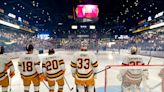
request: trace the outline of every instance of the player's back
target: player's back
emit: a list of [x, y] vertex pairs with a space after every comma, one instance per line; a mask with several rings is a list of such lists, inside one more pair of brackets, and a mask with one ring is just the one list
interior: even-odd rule
[[[145, 65], [144, 64], [142, 57], [138, 55], [130, 55], [128, 56], [127, 57], [123, 63], [123, 65], [137, 66]], [[129, 74], [128, 75], [135, 77], [137, 74], [137, 76], [141, 76], [142, 72], [142, 69], [129, 69], [127, 73]], [[130, 73], [128, 73], [128, 72], [129, 72]]]
[[58, 55], [54, 54], [50, 55], [49, 55], [44, 58], [43, 59], [43, 63], [42, 61], [43, 65], [43, 68], [45, 68], [44, 73], [45, 71], [46, 75], [49, 80], [57, 80], [61, 78], [62, 76], [63, 78], [63, 75], [64, 71], [62, 71], [66, 69], [64, 69], [65, 65], [64, 67], [64, 62], [62, 58]]
[[4, 72], [6, 66], [10, 66], [11, 64], [11, 62], [9, 62], [9, 58], [5, 55], [0, 55], [0, 80], [2, 80], [7, 76], [7, 72]]
[[21, 57], [19, 62], [19, 66], [21, 66], [20, 71], [22, 75], [27, 76], [31, 76], [37, 74], [37, 72], [35, 66], [37, 63], [39, 66], [40, 63], [37, 55], [33, 54], [25, 54], [25, 55]]
[[6, 62], [10, 62], [7, 60], [9, 60], [6, 55], [0, 55], [0, 72], [3, 72], [6, 64], [8, 63]]
[[123, 62], [123, 64], [124, 64], [127, 65], [125, 64], [135, 66], [140, 65], [144, 65], [144, 63], [142, 57], [138, 55], [131, 55], [127, 56]]
[[80, 52], [76, 52], [74, 55], [73, 60], [72, 62], [78, 65], [77, 66], [76, 68], [77, 70], [76, 74], [77, 73], [76, 75], [78, 75], [75, 77], [83, 79], [87, 79], [93, 77], [93, 73], [94, 73], [93, 69], [93, 65], [97, 63], [96, 58], [94, 54], [94, 53], [86, 51], [78, 51]]
[[54, 73], [57, 72], [61, 70], [60, 63], [59, 64], [60, 60], [63, 60], [57, 55], [53, 55], [55, 54], [51, 55], [50, 55], [43, 59], [43, 62], [46, 66], [46, 72], [52, 74], [50, 73]]

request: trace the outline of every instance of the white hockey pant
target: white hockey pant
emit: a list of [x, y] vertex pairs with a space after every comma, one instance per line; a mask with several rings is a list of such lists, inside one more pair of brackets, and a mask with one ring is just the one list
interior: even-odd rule
[[122, 92], [141, 92], [140, 88], [136, 85], [132, 85], [127, 87], [123, 86], [122, 87]]
[[[29, 91], [30, 87], [31, 86], [25, 86], [24, 89], [25, 91]], [[39, 86], [34, 86], [34, 91], [39, 91]]]
[[8, 88], [9, 87], [2, 87], [2, 92], [7, 92]]

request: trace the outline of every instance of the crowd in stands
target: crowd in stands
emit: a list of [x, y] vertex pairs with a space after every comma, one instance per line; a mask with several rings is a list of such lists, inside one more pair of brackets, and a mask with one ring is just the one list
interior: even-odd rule
[[2, 29], [4, 30], [0, 30], [0, 45], [2, 45], [6, 48], [6, 52], [14, 52], [21, 51], [25, 50], [26, 45], [28, 44], [32, 44], [36, 47], [35, 48], [39, 50], [40, 49], [46, 49], [51, 48], [53, 47], [53, 43], [52, 41], [50, 42], [49, 40], [45, 40], [47, 41], [38, 38], [34, 35], [32, 35], [28, 33], [27, 34], [18, 32], [9, 31]]
[[[33, 44], [37, 50], [44, 49], [52, 48], [70, 50], [78, 50], [80, 46], [80, 41], [83, 40], [78, 38], [74, 39], [60, 39], [62, 38], [55, 39], [45, 40], [37, 38], [35, 35], [28, 33], [23, 33], [15, 31], [8, 31], [4, 29], [0, 29], [0, 45], [1, 45], [5, 46], [6, 50], [6, 52], [13, 52], [24, 51], [27, 44]], [[90, 50], [95, 50], [100, 49], [98, 50], [115, 49], [128, 49], [132, 46], [135, 45], [142, 50], [160, 51], [164, 51], [164, 33], [163, 31], [156, 33], [150, 32], [148, 31], [135, 36], [133, 36], [127, 40], [119, 40], [115, 42], [117, 43], [109, 47], [108, 44], [110, 41], [111, 40], [106, 38], [102, 39], [84, 39], [88, 41]]]
[[156, 30], [153, 30], [142, 33], [138, 35], [134, 36], [127, 40], [120, 41], [116, 44], [112, 46], [112, 48], [123, 49], [127, 49], [134, 45], [141, 49], [141, 50], [145, 50], [158, 51], [164, 51], [164, 29], [159, 29], [162, 31], [160, 32], [156, 32]]

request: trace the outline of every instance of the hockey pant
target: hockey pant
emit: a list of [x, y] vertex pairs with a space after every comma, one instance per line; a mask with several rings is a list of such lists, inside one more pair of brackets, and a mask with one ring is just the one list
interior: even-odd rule
[[9, 84], [9, 77], [7, 76], [6, 78], [0, 81], [0, 85], [2, 86], [2, 91], [0, 92], [7, 92]]
[[131, 84], [130, 85], [122, 84], [122, 92], [141, 92], [139, 85], [135, 85]]
[[24, 86], [24, 90], [28, 92], [32, 81], [33, 85], [34, 83], [34, 88], [35, 92], [39, 92], [40, 81], [39, 76], [31, 77], [27, 77], [21, 76], [23, 81]]
[[54, 81], [49, 81], [48, 79], [48, 84], [50, 88], [49, 92], [54, 92], [55, 85], [55, 81], [58, 85], [58, 92], [63, 92], [64, 80], [62, 77], [61, 79]]
[[95, 87], [96, 86], [88, 86], [76, 85], [76, 88], [77, 92], [96, 92]]

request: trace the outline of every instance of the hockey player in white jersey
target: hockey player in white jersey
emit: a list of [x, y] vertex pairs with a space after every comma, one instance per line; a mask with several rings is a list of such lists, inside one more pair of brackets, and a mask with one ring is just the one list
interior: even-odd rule
[[[122, 92], [141, 92], [140, 85], [144, 77], [144, 79], [147, 79], [148, 77], [148, 71], [145, 69], [123, 69], [125, 70], [121, 70], [121, 79], [120, 79], [122, 82]], [[140, 66], [144, 65], [144, 63], [142, 57], [138, 56], [140, 55], [136, 55], [137, 53], [137, 48], [135, 47], [131, 47], [131, 55], [126, 57], [124, 61], [123, 60], [122, 65], [129, 66]]]
[[15, 74], [14, 70], [15, 72], [14, 67], [12, 61], [6, 56], [8, 55], [4, 55], [4, 47], [2, 46], [0, 46], [0, 86], [2, 86], [2, 91], [0, 92], [7, 92], [9, 84], [9, 77], [7, 73], [7, 70], [10, 69], [10, 75], [9, 73], [11, 79]]
[[24, 87], [24, 92], [29, 92], [29, 88], [31, 84], [31, 81], [34, 85], [34, 88], [35, 92], [39, 92], [40, 81], [44, 80], [44, 75], [42, 73], [40, 65], [40, 61], [38, 57], [38, 55], [34, 54], [33, 53], [33, 49], [34, 49], [33, 45], [29, 44], [31, 45], [27, 45], [26, 49], [27, 51], [28, 52], [24, 55], [20, 57], [20, 61], [18, 63], [18, 67], [20, 71], [21, 77], [23, 81]]
[[81, 44], [81, 51], [75, 53], [73, 57], [73, 61], [72, 59], [71, 64], [72, 69], [71, 67], [72, 74], [75, 79], [75, 83], [77, 87], [77, 92], [95, 92], [95, 74], [97, 71], [98, 64], [95, 54], [93, 52], [89, 52], [87, 51], [88, 43], [86, 41], [82, 41]]
[[47, 83], [48, 81], [49, 88], [49, 92], [54, 92], [55, 84], [56, 82], [58, 85], [58, 92], [63, 92], [64, 81], [65, 65], [64, 61], [59, 55], [55, 54], [55, 53], [54, 49], [49, 49], [48, 53], [49, 55], [44, 58], [43, 59], [42, 66], [43, 72], [46, 78]]
[[161, 85], [162, 92], [164, 92], [164, 68], [160, 70], [159, 77], [161, 78], [162, 82], [162, 87]]

